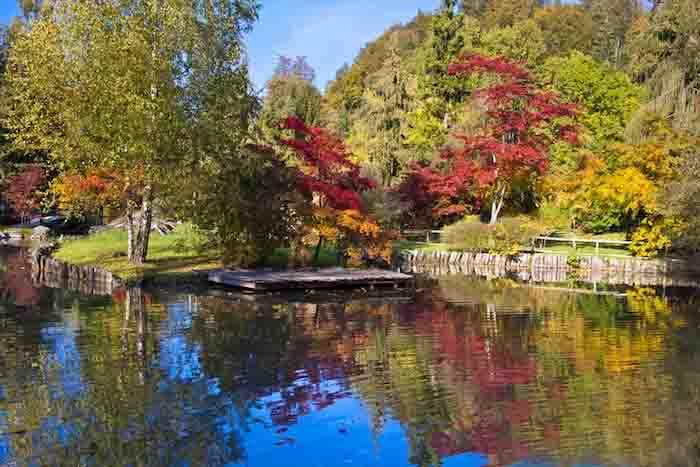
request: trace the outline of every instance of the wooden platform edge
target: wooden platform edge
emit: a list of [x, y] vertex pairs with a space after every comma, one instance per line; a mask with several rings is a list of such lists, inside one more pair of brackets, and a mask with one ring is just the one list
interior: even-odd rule
[[208, 281], [218, 285], [255, 292], [262, 292], [306, 289], [304, 290], [379, 287], [408, 288], [413, 287], [415, 280], [414, 276], [387, 270], [348, 270], [318, 271], [319, 275], [313, 278], [313, 271], [300, 271], [296, 277], [294, 271], [240, 271], [221, 269], [208, 272]]

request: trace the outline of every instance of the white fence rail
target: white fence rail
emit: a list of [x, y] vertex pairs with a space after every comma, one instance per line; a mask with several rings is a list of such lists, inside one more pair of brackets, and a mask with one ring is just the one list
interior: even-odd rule
[[[595, 247], [596, 254], [599, 254], [601, 246], [613, 246], [622, 247], [627, 250], [632, 243], [631, 241], [599, 239], [571, 238], [567, 237], [537, 236], [532, 239], [532, 245], [534, 249], [547, 249], [547, 244], [558, 243], [570, 244], [575, 249], [582, 245], [591, 245]], [[420, 243], [432, 243], [439, 242], [444, 231], [438, 230], [417, 229], [415, 230], [405, 230], [401, 232], [401, 237], [406, 240], [413, 241]]]

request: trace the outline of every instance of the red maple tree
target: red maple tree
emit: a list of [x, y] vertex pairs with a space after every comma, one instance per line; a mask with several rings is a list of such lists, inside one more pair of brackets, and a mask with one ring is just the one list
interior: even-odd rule
[[309, 127], [300, 118], [290, 117], [282, 121], [282, 128], [293, 131], [295, 138], [280, 140], [281, 144], [289, 148], [296, 154], [299, 169], [298, 180], [298, 190], [310, 200], [311, 221], [307, 226], [303, 238], [305, 244], [316, 243], [315, 259], [318, 259], [324, 240], [332, 240], [345, 259], [354, 264], [359, 264], [369, 261], [387, 263], [391, 255], [391, 241], [394, 233], [384, 230], [376, 220], [372, 218], [362, 197], [362, 193], [375, 187], [375, 182], [361, 175], [359, 166], [351, 160], [351, 156], [342, 141], [323, 128]]
[[26, 165], [21, 172], [8, 178], [5, 196], [10, 206], [19, 217], [21, 222], [27, 220], [40, 206], [41, 199], [38, 190], [46, 183], [46, 172], [42, 167], [36, 164]]
[[486, 109], [486, 125], [481, 134], [469, 135], [458, 134], [453, 136], [462, 144], [458, 147], [447, 147], [440, 156], [446, 164], [447, 170], [421, 169], [421, 176], [431, 181], [428, 192], [435, 200], [435, 214], [440, 217], [464, 214], [469, 208], [478, 209], [488, 205], [491, 215], [491, 224], [495, 223], [513, 187], [517, 184], [530, 184], [548, 169], [548, 149], [556, 140], [565, 140], [575, 144], [578, 137], [577, 126], [572, 122], [577, 114], [577, 108], [571, 104], [562, 103], [556, 94], [537, 89], [532, 76], [525, 68], [502, 57], [491, 58], [480, 55], [470, 55], [449, 66], [449, 74], [455, 76], [471, 75], [475, 73], [486, 74], [497, 78], [492, 85], [474, 92], [474, 98], [479, 100]]
[[342, 141], [323, 128], [309, 127], [300, 119], [296, 117], [289, 117], [282, 122], [281, 128], [294, 131], [297, 138], [281, 140], [281, 143], [294, 151], [300, 158], [301, 165], [298, 185], [300, 190], [305, 194], [319, 197], [319, 206], [342, 210], [350, 209], [360, 211], [364, 210], [363, 202], [360, 193], [374, 187], [374, 182], [360, 175], [360, 167], [351, 161], [350, 156]]

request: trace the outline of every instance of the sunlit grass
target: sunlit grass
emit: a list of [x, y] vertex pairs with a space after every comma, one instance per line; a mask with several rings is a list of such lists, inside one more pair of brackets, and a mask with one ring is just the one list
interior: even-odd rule
[[219, 252], [204, 247], [203, 239], [188, 225], [181, 225], [168, 235], [163, 236], [157, 233], [151, 235], [147, 262], [142, 266], [136, 266], [129, 262], [127, 256], [127, 233], [123, 230], [110, 230], [82, 238], [63, 242], [54, 256], [58, 259], [73, 264], [99, 266], [108, 270], [124, 279], [134, 279], [142, 276], [175, 275], [191, 273], [196, 270], [216, 268], [222, 266]]
[[[193, 272], [223, 267], [220, 251], [206, 248], [204, 240], [191, 226], [185, 224], [177, 227], [171, 234], [165, 236], [155, 233], [151, 235], [147, 262], [142, 266], [134, 265], [127, 260], [127, 234], [125, 230], [111, 230], [73, 240], [62, 242], [59, 249], [54, 255], [59, 260], [77, 265], [88, 265], [101, 267], [124, 279], [128, 280], [144, 277], [148, 278], [172, 276], [184, 276]], [[285, 248], [278, 248], [270, 255], [262, 266], [283, 269], [289, 265], [289, 250]], [[318, 261], [310, 265], [316, 267], [330, 267], [338, 265], [337, 251], [332, 248], [322, 248]]]

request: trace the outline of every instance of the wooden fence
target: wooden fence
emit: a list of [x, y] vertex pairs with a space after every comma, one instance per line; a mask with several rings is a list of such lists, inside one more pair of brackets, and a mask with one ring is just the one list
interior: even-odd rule
[[[532, 238], [532, 247], [534, 251], [543, 251], [547, 248], [547, 244], [558, 243], [570, 244], [575, 250], [581, 245], [591, 245], [595, 247], [595, 255], [599, 254], [601, 246], [612, 246], [621, 247], [621, 249], [628, 250], [632, 242], [630, 241], [599, 239], [571, 238], [566, 237], [539, 236]], [[444, 230], [418, 230], [405, 230], [400, 233], [402, 239], [419, 243], [439, 243]]]
[[[575, 250], [580, 245], [595, 245], [595, 254], [599, 254], [601, 245], [606, 246], [604, 245], [623, 247], [623, 249], [628, 249], [632, 242], [628, 241], [597, 239], [590, 239], [572, 238], [556, 237], [541, 236], [533, 238], [533, 246], [536, 251], [540, 249], [545, 250], [547, 247], [547, 242], [552, 243], [562, 243], [571, 244]], [[539, 243], [542, 248], [537, 248]]]

